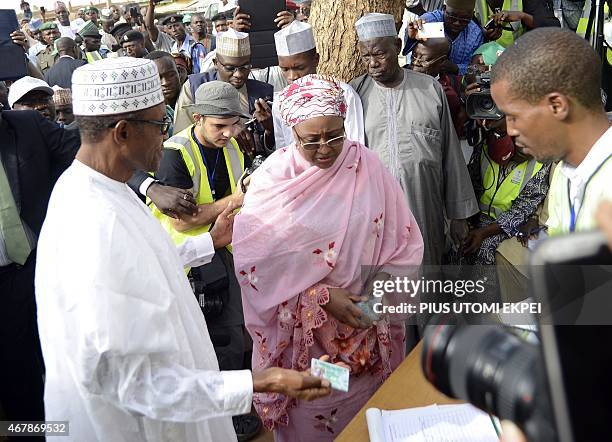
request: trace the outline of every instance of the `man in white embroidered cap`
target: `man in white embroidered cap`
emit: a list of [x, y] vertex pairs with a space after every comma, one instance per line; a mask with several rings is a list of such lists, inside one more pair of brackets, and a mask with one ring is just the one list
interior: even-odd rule
[[230, 84], [239, 91], [242, 111], [256, 118], [253, 134], [246, 130], [235, 136], [242, 150], [250, 154], [256, 151], [271, 150], [274, 146], [274, 134], [271, 110], [267, 102], [273, 98], [274, 90], [270, 84], [249, 78], [251, 71], [251, 52], [249, 34], [230, 29], [225, 32], [217, 35], [214, 63], [216, 70], [190, 75], [188, 81], [184, 84], [176, 104], [175, 121], [175, 133], [183, 130], [193, 123], [192, 114], [186, 106], [193, 104], [196, 90], [204, 83], [215, 80], [219, 80]]
[[[290, 395], [302, 399], [313, 399], [331, 393], [327, 382], [304, 373], [282, 369], [266, 370], [255, 373], [245, 370], [220, 372], [204, 319], [182, 267], [196, 261], [205, 262], [211, 256], [196, 256], [206, 249], [206, 235], [192, 255], [179, 257], [178, 250], [157, 221], [125, 184], [135, 169], [155, 170], [161, 158], [163, 140], [168, 128], [159, 76], [154, 63], [146, 59], [116, 58], [103, 60], [77, 69], [73, 76], [73, 107], [81, 131], [82, 145], [75, 161], [60, 178], [52, 194], [46, 219], [39, 239], [36, 284], [39, 328], [46, 367], [45, 404], [46, 420], [69, 421], [69, 439], [77, 441], [107, 440], [112, 441], [229, 441], [237, 439], [229, 416], [250, 411], [253, 392], [267, 391]], [[232, 227], [232, 207], [228, 206], [211, 231], [213, 241], [219, 244], [230, 242]]]
[[[310, 74], [316, 74], [319, 58], [316, 48], [312, 26], [306, 23], [295, 20], [289, 25], [274, 34], [280, 70], [287, 82], [292, 83], [298, 79]], [[364, 135], [363, 111], [360, 99], [351, 86], [343, 82], [338, 81], [338, 85], [342, 88], [347, 108], [345, 120], [346, 135], [349, 140], [364, 144], [365, 140]], [[293, 141], [292, 129], [287, 126], [280, 115], [278, 99], [275, 98], [272, 110], [276, 150], [290, 145]]]
[[351, 83], [361, 98], [364, 113], [366, 145], [378, 154], [393, 176], [399, 180], [422, 233], [425, 245], [423, 265], [441, 265], [446, 246], [445, 229], [445, 218], [451, 220], [451, 237], [456, 246], [460, 247], [467, 235], [466, 219], [478, 212], [478, 207], [458, 138], [453, 125], [445, 94], [440, 84], [433, 77], [401, 68], [397, 60], [402, 41], [397, 38], [395, 22], [393, 15], [373, 13], [362, 17], [356, 23], [361, 60], [367, 71], [366, 75], [354, 79]]

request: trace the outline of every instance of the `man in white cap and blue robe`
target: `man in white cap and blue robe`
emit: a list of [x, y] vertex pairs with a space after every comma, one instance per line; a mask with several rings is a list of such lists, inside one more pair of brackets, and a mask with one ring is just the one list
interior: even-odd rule
[[468, 233], [466, 219], [478, 212], [478, 206], [457, 135], [455, 131], [444, 91], [440, 85], [433, 77], [401, 68], [397, 60], [402, 41], [398, 39], [393, 15], [373, 13], [365, 15], [356, 22], [360, 54], [368, 73], [353, 80], [351, 84], [361, 98], [364, 112], [366, 146], [378, 153], [382, 161], [400, 182], [424, 238], [424, 252], [423, 265], [440, 265], [446, 248], [446, 223], [450, 220], [450, 236], [455, 245], [459, 246]]
[[73, 75], [73, 110], [80, 127], [82, 144], [75, 161], [59, 179], [53, 191], [39, 241], [35, 281], [40, 335], [46, 368], [45, 409], [47, 421], [68, 421], [70, 441], [231, 441], [237, 439], [229, 416], [249, 412], [254, 391], [278, 392], [304, 399], [313, 399], [330, 393], [328, 382], [289, 370], [251, 372], [246, 369], [220, 373], [203, 315], [183, 270], [184, 266], [210, 260], [212, 247], [230, 243], [233, 207], [228, 206], [209, 234], [199, 236], [199, 245], [191, 256], [180, 256], [170, 238], [147, 208], [126, 185], [135, 168], [155, 171], [161, 159], [163, 141], [170, 122], [165, 117], [164, 99], [156, 66], [151, 60], [124, 57], [104, 60], [78, 68]]
[[[315, 74], [319, 61], [319, 55], [316, 50], [316, 46], [312, 26], [306, 23], [295, 20], [289, 25], [275, 33], [275, 43], [281, 72], [289, 84], [298, 79], [310, 74]], [[347, 106], [347, 111], [344, 125], [347, 137], [350, 141], [355, 141], [365, 144], [363, 116], [363, 111], [360, 98], [351, 86], [343, 82], [338, 81], [338, 85], [342, 88]], [[278, 100], [275, 99], [272, 109], [276, 149], [290, 145], [294, 140], [292, 129], [286, 125], [280, 115]]]

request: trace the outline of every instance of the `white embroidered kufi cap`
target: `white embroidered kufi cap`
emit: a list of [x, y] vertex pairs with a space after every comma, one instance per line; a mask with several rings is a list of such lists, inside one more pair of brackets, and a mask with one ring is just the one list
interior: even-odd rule
[[216, 38], [216, 54], [232, 57], [242, 57], [251, 55], [249, 35], [246, 33], [236, 31], [231, 28], [228, 31], [218, 34]]
[[274, 34], [277, 55], [282, 56], [290, 56], [309, 51], [317, 47], [316, 46], [312, 26], [306, 23], [295, 20], [292, 23]]
[[368, 41], [376, 38], [389, 37], [397, 37], [397, 31], [395, 25], [395, 21], [393, 16], [389, 14], [375, 13], [369, 13], [360, 18], [355, 24], [356, 29], [359, 41]]
[[84, 116], [100, 116], [113, 115], [144, 110], [165, 102], [161, 87], [159, 74], [155, 64], [152, 60], [129, 57], [119, 57], [100, 60], [95, 63], [85, 65], [75, 70], [72, 77], [73, 110], [75, 115]]

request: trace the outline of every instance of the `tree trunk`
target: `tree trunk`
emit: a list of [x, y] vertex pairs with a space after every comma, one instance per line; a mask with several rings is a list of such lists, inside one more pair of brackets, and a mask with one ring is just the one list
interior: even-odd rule
[[365, 73], [360, 61], [357, 45], [357, 36], [354, 23], [365, 14], [374, 12], [394, 14], [397, 30], [401, 27], [405, 4], [405, 0], [313, 0], [309, 22], [313, 26], [318, 52], [320, 56], [319, 73], [333, 76], [344, 81], [349, 81]]

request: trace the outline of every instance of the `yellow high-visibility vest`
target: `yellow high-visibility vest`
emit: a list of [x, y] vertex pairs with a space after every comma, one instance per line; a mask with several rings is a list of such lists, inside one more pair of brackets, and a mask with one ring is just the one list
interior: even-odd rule
[[90, 63], [94, 63], [92, 62], [98, 61], [103, 59], [102, 55], [97, 51], [92, 51], [94, 52], [87, 52], [85, 53], [87, 62]]
[[486, 158], [484, 152], [486, 145], [481, 156], [481, 177], [484, 191], [479, 201], [480, 211], [495, 219], [502, 213], [510, 209], [512, 204], [526, 185], [529, 180], [542, 168], [543, 164], [533, 159], [521, 163], [514, 168], [502, 181], [498, 187], [498, 181], [500, 174], [500, 168], [499, 164]]
[[[510, 45], [525, 32], [524, 26], [519, 22], [513, 22], [509, 25], [514, 29], [511, 31], [503, 30], [500, 38], [495, 41], [503, 47], [507, 47]], [[484, 26], [489, 19], [493, 15], [493, 11], [489, 7], [486, 0], [478, 0], [476, 3], [476, 14], [481, 22], [481, 26]], [[523, 11], [523, 7], [522, 0], [504, 0], [502, 10], [509, 11]]]
[[[591, 176], [586, 185], [580, 207], [574, 218], [574, 231], [581, 231], [590, 230], [596, 227], [595, 215], [600, 202], [605, 199], [612, 200], [612, 155], [610, 155]], [[567, 234], [571, 232], [571, 206], [569, 192], [569, 180], [562, 172], [562, 161], [554, 172], [549, 192], [548, 210], [549, 216], [547, 223], [549, 236]]]
[[[174, 149], [180, 151], [182, 158], [193, 181], [192, 193], [198, 205], [211, 204], [214, 200], [207, 173], [207, 169], [198, 145], [192, 136], [191, 128], [195, 125], [191, 125], [185, 129], [164, 142], [164, 149]], [[231, 138], [227, 146], [222, 149], [229, 177], [231, 192], [233, 193], [238, 182], [244, 171], [244, 156], [235, 140]], [[202, 226], [185, 232], [175, 230], [172, 223], [173, 219], [163, 214], [153, 203], [152, 210], [154, 216], [159, 219], [163, 227], [170, 235], [175, 244], [179, 245], [189, 236], [196, 236], [210, 231], [211, 225]], [[229, 245], [227, 250], [232, 251]]]

